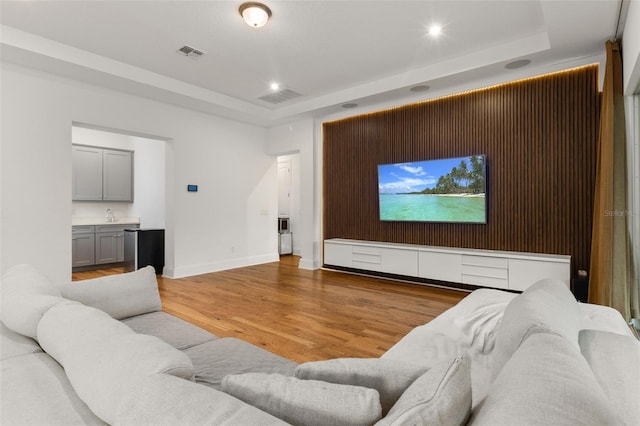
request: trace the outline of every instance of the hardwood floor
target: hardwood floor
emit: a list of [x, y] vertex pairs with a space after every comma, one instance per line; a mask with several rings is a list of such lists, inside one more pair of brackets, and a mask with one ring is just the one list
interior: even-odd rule
[[[304, 270], [297, 267], [298, 257], [284, 255], [279, 262], [241, 268], [179, 279], [158, 277], [159, 288], [164, 310], [201, 327], [220, 337], [237, 337], [298, 362], [302, 362], [340, 357], [378, 357], [414, 327], [425, 323], [455, 304], [468, 294], [461, 291], [404, 283], [325, 270]], [[73, 273], [74, 281], [124, 272], [121, 267], [105, 270]]]

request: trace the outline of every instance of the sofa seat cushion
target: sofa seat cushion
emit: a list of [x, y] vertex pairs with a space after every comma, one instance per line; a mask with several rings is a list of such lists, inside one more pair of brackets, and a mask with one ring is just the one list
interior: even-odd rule
[[465, 356], [459, 356], [450, 361], [439, 364], [423, 374], [409, 386], [389, 412], [376, 426], [425, 425], [457, 426], [465, 424], [471, 412], [472, 394], [470, 370], [471, 366], [469, 358]]
[[248, 373], [226, 376], [222, 383], [222, 390], [245, 402], [263, 410], [291, 424], [310, 426], [361, 426], [374, 424], [381, 416], [381, 408], [379, 394], [373, 389], [358, 386], [344, 385], [313, 380], [304, 380], [278, 374]]
[[621, 423], [596, 379], [585, 359], [569, 340], [552, 332], [541, 332], [537, 332], [529, 335], [505, 365], [492, 385], [486, 398], [474, 409], [469, 424], [494, 426], [505, 425], [598, 425], [620, 425]]
[[580, 315], [577, 302], [567, 286], [559, 280], [545, 279], [533, 284], [509, 303], [505, 309], [502, 319], [495, 331], [495, 345], [491, 360], [492, 366], [492, 377], [495, 378], [499, 372], [526, 337], [531, 330], [537, 327], [544, 327], [558, 334], [563, 337], [578, 350], [578, 338], [580, 323]]
[[293, 376], [297, 363], [274, 354], [244, 341], [234, 338], [220, 338], [185, 350], [184, 353], [190, 357], [194, 365], [196, 382], [212, 387], [219, 390], [223, 379], [226, 375], [243, 373], [256, 372]]
[[69, 283], [59, 287], [60, 291], [65, 298], [83, 303], [85, 305], [97, 308], [107, 313], [115, 319], [121, 319], [161, 310], [162, 306], [159, 294], [155, 272], [153, 266], [147, 266], [136, 271]]
[[222, 392], [168, 375], [158, 374], [140, 378], [130, 388], [126, 389], [116, 413], [114, 425], [129, 426], [191, 426], [212, 425], [245, 426], [250, 425], [273, 426], [287, 425], [286, 423], [271, 415]]
[[[640, 342], [635, 337], [627, 336], [596, 330], [581, 330], [579, 337], [579, 341], [582, 354], [585, 358], [608, 399], [613, 409], [620, 417], [624, 424], [631, 425], [640, 425], [640, 367]], [[633, 396], [637, 397], [635, 403], [629, 403]]]
[[24, 336], [6, 327], [4, 324], [0, 322], [0, 356], [2, 360], [24, 355], [43, 352], [42, 349], [34, 339]]
[[163, 373], [191, 380], [194, 375], [193, 365], [187, 356], [167, 343], [153, 336], [134, 333], [129, 327], [111, 317], [103, 311], [74, 302], [68, 301], [52, 307], [43, 317], [38, 327], [38, 334], [42, 348], [59, 361], [65, 370], [70, 382], [78, 395], [91, 409], [95, 414], [107, 423], [113, 423], [116, 409], [125, 390], [141, 377], [152, 374]]
[[25, 336], [36, 339], [38, 323], [46, 311], [56, 304], [64, 301], [58, 288], [54, 285], [43, 275], [30, 265], [16, 265], [8, 270], [2, 277], [1, 298], [2, 308], [0, 312], [2, 322], [10, 329]]
[[218, 338], [216, 336], [190, 323], [165, 312], [157, 311], [124, 319], [121, 321], [137, 333], [152, 335], [157, 337], [178, 349], [183, 350]]
[[324, 361], [309, 362], [299, 365], [295, 371], [295, 377], [308, 380], [317, 380], [332, 383], [359, 386], [375, 389], [379, 392], [383, 417], [408, 387], [428, 369], [428, 368], [394, 360], [374, 358], [338, 358]]
[[45, 353], [36, 353], [3, 360], [1, 364], [0, 381], [1, 385], [0, 412], [0, 425], [58, 425], [62, 426], [79, 425], [105, 425], [76, 394], [66, 375], [64, 370], [58, 363]]

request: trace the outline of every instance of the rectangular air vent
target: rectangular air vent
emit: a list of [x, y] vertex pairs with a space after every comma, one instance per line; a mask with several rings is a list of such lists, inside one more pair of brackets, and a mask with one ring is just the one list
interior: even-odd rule
[[276, 92], [266, 94], [258, 98], [258, 99], [274, 104], [278, 104], [303, 95], [290, 89], [283, 89]]
[[177, 51], [177, 52], [185, 56], [191, 57], [195, 59], [205, 54], [206, 53], [202, 51], [193, 47], [186, 45], [182, 47]]

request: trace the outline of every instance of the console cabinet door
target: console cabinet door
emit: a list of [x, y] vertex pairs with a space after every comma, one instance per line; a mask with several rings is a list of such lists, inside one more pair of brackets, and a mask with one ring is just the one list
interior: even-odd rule
[[72, 200], [77, 201], [87, 201], [102, 200], [103, 149], [98, 148], [74, 145], [72, 148]]
[[82, 232], [72, 232], [72, 267], [95, 265], [95, 235], [92, 230], [86, 233]]
[[118, 254], [118, 239], [115, 232], [101, 232], [95, 234], [96, 256], [96, 264], [114, 263], [117, 262]]
[[106, 201], [133, 201], [133, 195], [132, 152], [128, 151], [111, 150], [103, 149], [103, 184], [102, 199]]
[[461, 267], [462, 263], [462, 255], [457, 253], [447, 253], [431, 251], [420, 251], [418, 255], [418, 276], [422, 278], [452, 282], [462, 282], [462, 277]]

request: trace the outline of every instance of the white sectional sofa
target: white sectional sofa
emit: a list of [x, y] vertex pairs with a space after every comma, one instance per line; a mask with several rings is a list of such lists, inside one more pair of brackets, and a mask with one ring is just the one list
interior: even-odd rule
[[535, 284], [520, 295], [489, 289], [477, 290], [431, 322], [416, 328], [378, 359], [348, 358], [298, 364], [237, 339], [218, 337], [162, 311], [154, 272], [150, 267], [132, 273], [55, 286], [30, 266], [18, 265], [3, 275], [2, 292], [0, 425], [70, 425], [93, 424], [143, 425], [250, 425], [288, 424], [325, 425], [478, 424], [482, 425], [561, 424], [640, 424], [640, 345], [618, 312], [609, 308], [577, 303], [563, 283], [547, 279]]

